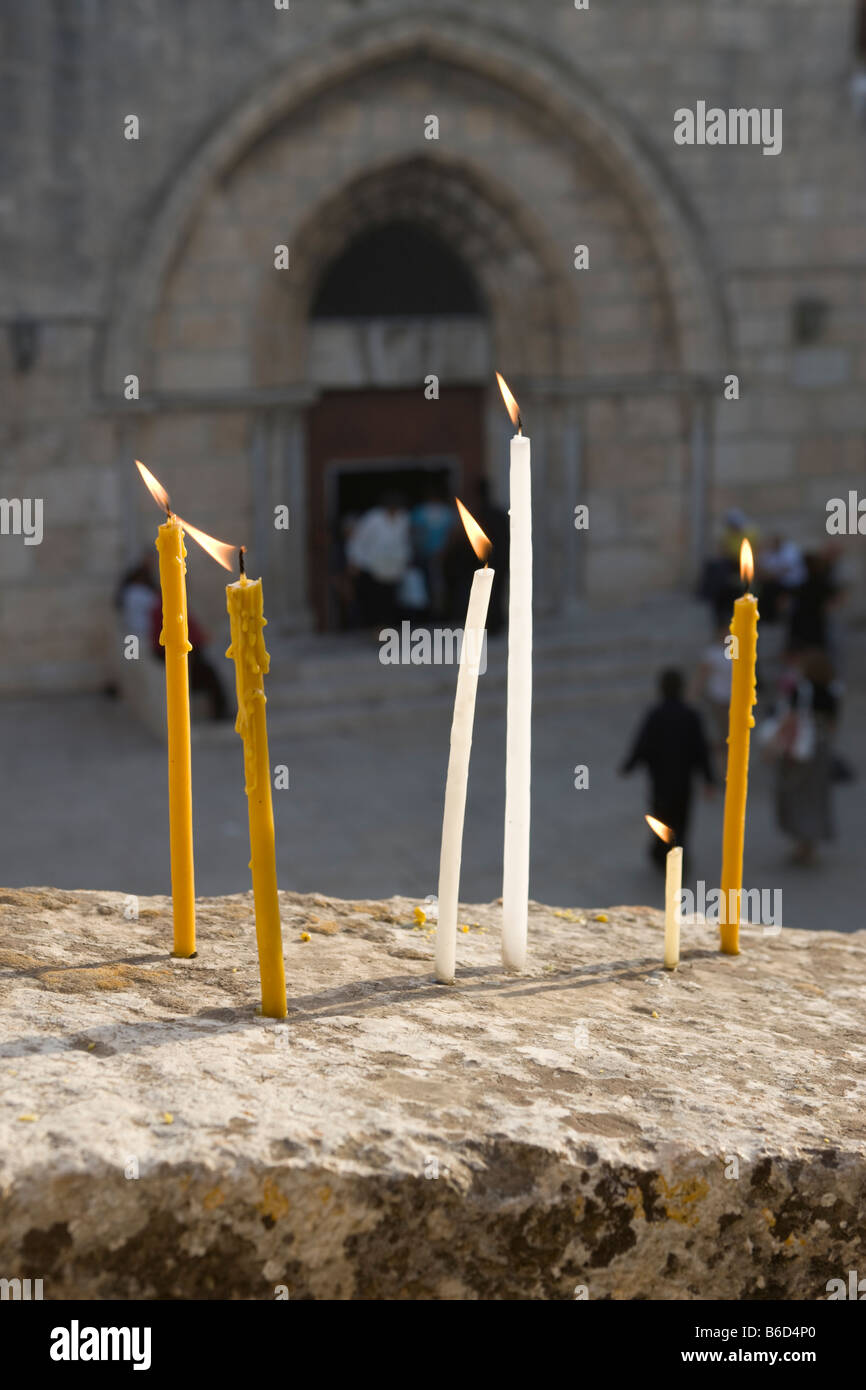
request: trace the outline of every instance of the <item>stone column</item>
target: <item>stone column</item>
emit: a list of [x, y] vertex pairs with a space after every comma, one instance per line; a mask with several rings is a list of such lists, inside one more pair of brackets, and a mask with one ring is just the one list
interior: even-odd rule
[[119, 481], [118, 491], [120, 510], [119, 522], [120, 536], [120, 561], [124, 569], [144, 551], [144, 545], [140, 515], [140, 490], [142, 486], [138, 473], [134, 466], [134, 459], [141, 456], [136, 447], [134, 421], [120, 417], [115, 424], [115, 452]]
[[582, 461], [582, 438], [577, 404], [572, 400], [566, 400], [563, 405], [561, 432], [563, 499], [570, 530], [563, 557], [561, 610], [564, 616], [572, 616], [579, 611], [585, 588], [585, 576], [590, 530], [574, 530], [574, 507], [586, 501], [582, 493], [583, 484]]
[[[270, 554], [275, 584], [280, 593], [279, 614], [284, 630], [295, 632], [312, 631], [314, 620], [309, 601], [307, 464], [304, 408], [299, 407], [282, 407], [272, 415], [270, 465], [271, 527]], [[289, 531], [273, 528], [274, 506], [289, 506]]]
[[[268, 412], [260, 411], [253, 416], [250, 438], [250, 463], [252, 506], [252, 534], [249, 561], [251, 575], [261, 574], [269, 597], [269, 609], [275, 616], [282, 609], [282, 599], [274, 582], [272, 545], [273, 515], [271, 500], [269, 457], [271, 438], [271, 419]], [[270, 600], [271, 591], [275, 597]]]
[[[549, 427], [549, 402], [525, 386], [520, 394], [520, 405], [524, 431], [531, 441], [532, 544], [533, 548], [533, 612], [539, 616], [550, 612], [550, 597], [553, 581], [552, 569], [553, 563], [550, 546], [551, 462], [548, 456], [548, 449], [553, 432]], [[514, 431], [509, 429], [509, 438]]]
[[580, 434], [577, 405], [564, 388], [557, 386], [541, 387], [529, 398], [524, 416], [532, 443], [534, 551], [536, 558], [536, 605], [538, 613], [566, 617], [578, 610], [582, 587], [582, 570], [587, 533], [574, 531], [574, 507], [581, 501]]
[[708, 508], [708, 496], [710, 480], [712, 437], [712, 403], [708, 395], [699, 387], [692, 398], [691, 407], [691, 437], [690, 444], [691, 466], [690, 526], [691, 538], [690, 552], [687, 561], [691, 572], [684, 577], [691, 583], [699, 577], [707, 550]]

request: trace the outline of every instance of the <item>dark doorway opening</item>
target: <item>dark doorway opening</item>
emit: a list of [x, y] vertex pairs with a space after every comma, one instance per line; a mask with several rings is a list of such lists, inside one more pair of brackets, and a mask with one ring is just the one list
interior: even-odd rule
[[355, 622], [350, 595], [345, 584], [347, 529], [351, 521], [379, 503], [388, 490], [400, 491], [409, 509], [424, 501], [431, 486], [440, 488], [450, 508], [456, 493], [470, 508], [475, 504], [483, 457], [483, 393], [478, 387], [447, 389], [438, 401], [425, 401], [422, 391], [328, 392], [310, 409], [308, 420], [308, 453], [310, 524], [310, 591], [319, 631], [343, 631]]
[[411, 222], [395, 221], [361, 232], [329, 267], [318, 285], [311, 312], [312, 319], [334, 318], [457, 315], [483, 315], [484, 307], [474, 277], [457, 255], [433, 230]]
[[[334, 463], [330, 466], [327, 490], [329, 494], [329, 528], [333, 544], [329, 595], [328, 626], [335, 630], [348, 630], [360, 625], [362, 621], [353, 587], [340, 581], [346, 570], [346, 544], [353, 528], [365, 513], [380, 504], [385, 496], [397, 494], [412, 520], [418, 507], [432, 497], [451, 503], [457, 489], [458, 461], [454, 459], [438, 461], [388, 460], [356, 463]], [[423, 580], [423, 592], [415, 590], [422, 609], [426, 609], [430, 595]], [[420, 557], [413, 552], [412, 565], [416, 582]]]
[[410, 509], [424, 500], [431, 486], [453, 496], [456, 486], [456, 461], [419, 463], [410, 461], [383, 462], [380, 467], [366, 461], [360, 464], [333, 464], [331, 523], [338, 525], [348, 515], [359, 515], [377, 504], [385, 492], [397, 490]]

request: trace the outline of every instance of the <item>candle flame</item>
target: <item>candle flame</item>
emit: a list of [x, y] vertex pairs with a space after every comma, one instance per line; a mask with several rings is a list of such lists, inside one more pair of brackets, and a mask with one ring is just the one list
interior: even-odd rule
[[492, 543], [459, 498], [454, 498], [469, 541], [477, 557], [486, 564], [492, 550]]
[[644, 819], [656, 835], [666, 843], [670, 844], [674, 839], [674, 830], [659, 820], [647, 814]]
[[214, 560], [229, 571], [234, 571], [234, 557], [237, 552], [238, 547], [222, 542], [195, 527], [178, 517], [177, 519], [185, 532], [191, 536]]
[[[238, 548], [227, 544], [212, 537], [178, 517], [175, 517], [178, 523], [210, 556], [226, 569], [233, 570], [233, 556]], [[136, 460], [136, 465], [145, 484], [156, 502], [165, 510], [168, 515], [172, 517], [169, 495], [156, 478], [140, 461]]]
[[745, 581], [747, 585], [751, 584], [754, 574], [754, 561], [752, 548], [748, 539], [744, 538], [741, 543], [740, 558], [740, 573], [741, 579]]
[[136, 466], [153, 499], [170, 515], [171, 511], [169, 495], [156, 478], [140, 461], [135, 460]]
[[518, 403], [501, 375], [497, 370], [496, 376], [505, 405], [512, 422], [518, 429], [522, 434], [522, 425]]

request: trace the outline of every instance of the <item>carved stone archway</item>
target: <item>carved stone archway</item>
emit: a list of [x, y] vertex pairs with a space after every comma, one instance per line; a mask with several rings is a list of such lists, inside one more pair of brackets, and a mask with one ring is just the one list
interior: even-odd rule
[[403, 16], [351, 24], [308, 52], [235, 109], [213, 134], [182, 164], [156, 216], [143, 228], [137, 222], [124, 237], [111, 301], [116, 307], [105, 332], [97, 393], [113, 392], [118, 366], [147, 375], [148, 343], [165, 278], [207, 194], [229, 175], [247, 151], [291, 114], [358, 74], [384, 69], [398, 61], [435, 61], [459, 71], [481, 75], [527, 105], [572, 149], [576, 162], [591, 152], [629, 199], [646, 230], [665, 273], [675, 311], [682, 360], [697, 374], [716, 370], [725, 359], [728, 332], [723, 302], [700, 221], [666, 163], [644, 142], [633, 123], [611, 107], [589, 81], [542, 41], [528, 43], [525, 33], [512, 32], [499, 20], [494, 26], [446, 6], [432, 6], [421, 16]]
[[[107, 328], [100, 375], [104, 391], [134, 370], [159, 410], [192, 393], [164, 352], [160, 344], [178, 270], [203, 263], [202, 239], [225, 237], [250, 282], [235, 310], [236, 342], [224, 351], [225, 370], [199, 370], [193, 408], [221, 410], [228, 399], [251, 414], [253, 505], [283, 493], [283, 478], [302, 474], [303, 400], [309, 398], [307, 310], [321, 269], [359, 228], [399, 213], [426, 221], [446, 236], [472, 268], [485, 294], [496, 363], [541, 405], [535, 413], [546, 433], [539, 455], [540, 533], [549, 537], [550, 566], [538, 590], [541, 603], [554, 608], [580, 587], [562, 509], [582, 489], [579, 392], [610, 387], [620, 346], [605, 359], [605, 344], [580, 336], [601, 277], [581, 281], [572, 264], [572, 244], [581, 240], [584, 209], [594, 201], [610, 210], [599, 241], [629, 243], [632, 279], [616, 303], [601, 308], [610, 323], [639, 303], [638, 278], [649, 284], [650, 305], [626, 336], [636, 351], [612, 389], [665, 391], [664, 375], [709, 376], [726, 360], [728, 325], [702, 228], [666, 163], [622, 114], [613, 110], [589, 81], [544, 44], [438, 5], [422, 15], [366, 20], [335, 32], [244, 101], [183, 165], [155, 217], [129, 245], [117, 272], [114, 315]], [[312, 154], [313, 167], [300, 171], [300, 158], [349, 91], [389, 95], [384, 124], [408, 108], [406, 94], [415, 73], [435, 74], [434, 90], [480, 92], [479, 102], [504, 114], [506, 147], [532, 141], [547, 178], [525, 186], [493, 140], [486, 149], [423, 141], [419, 126], [370, 132], [352, 151], [348, 136]], [[675, 507], [680, 533], [700, 539], [701, 489], [692, 483], [691, 523], [687, 522], [686, 462], [676, 462], [682, 474]], [[661, 494], [632, 510], [629, 522], [646, 554]], [[673, 388], [667, 414], [682, 441], [691, 427], [695, 402], [676, 398], [690, 384]], [[507, 423], [497, 402], [488, 425], [491, 457], [503, 457]], [[282, 276], [269, 261], [274, 243], [286, 240], [292, 251], [291, 273]], [[621, 462], [598, 451], [595, 473], [610, 478]], [[627, 486], [647, 489], [647, 475], [635, 454]], [[676, 573], [667, 557], [649, 582], [670, 583]], [[299, 604], [303, 559], [296, 564], [292, 603]], [[706, 451], [702, 441], [692, 452], [692, 472], [702, 485], [696, 462]], [[598, 574], [601, 588], [619, 571], [610, 563]], [[607, 278], [617, 280], [623, 260], [612, 255]], [[638, 555], [634, 582], [644, 582]], [[263, 510], [255, 527], [266, 535]]]

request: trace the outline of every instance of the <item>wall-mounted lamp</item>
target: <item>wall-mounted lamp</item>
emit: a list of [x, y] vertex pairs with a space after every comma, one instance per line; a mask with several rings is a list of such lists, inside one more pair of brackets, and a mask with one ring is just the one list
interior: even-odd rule
[[830, 308], [826, 301], [815, 298], [803, 298], [794, 302], [792, 309], [792, 333], [793, 341], [796, 346], [806, 346], [816, 343], [822, 338]]
[[39, 324], [35, 319], [21, 317], [9, 322], [8, 329], [11, 356], [16, 372], [26, 373], [33, 367], [38, 353], [39, 337]]

